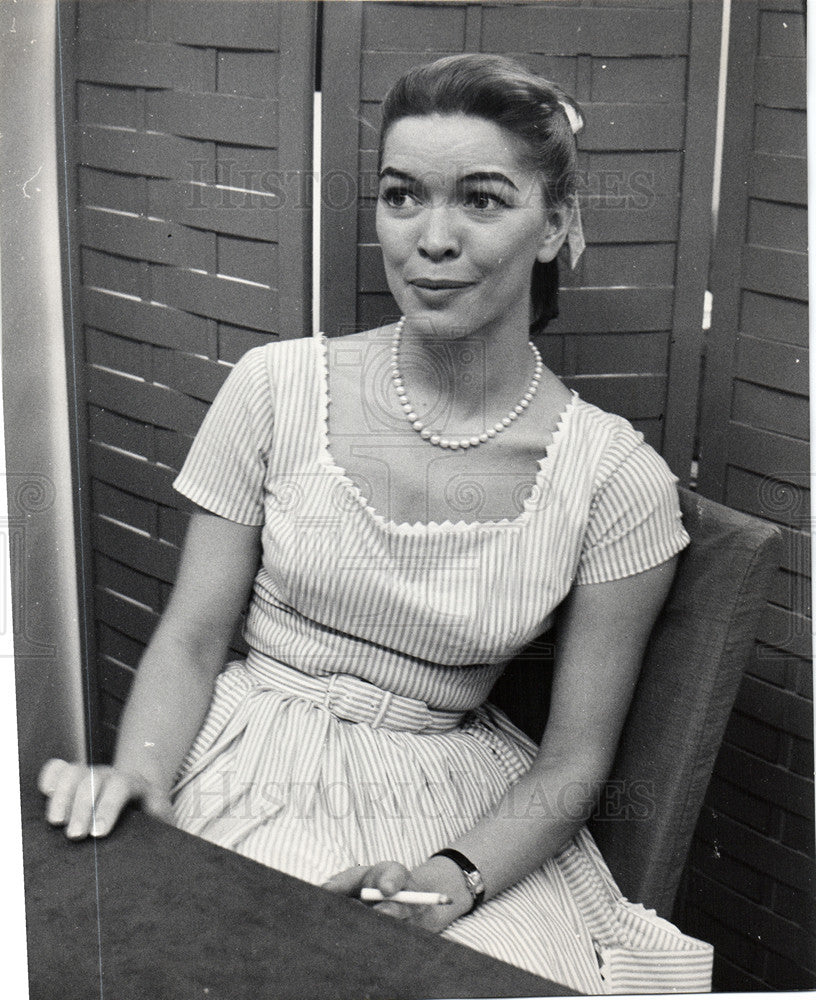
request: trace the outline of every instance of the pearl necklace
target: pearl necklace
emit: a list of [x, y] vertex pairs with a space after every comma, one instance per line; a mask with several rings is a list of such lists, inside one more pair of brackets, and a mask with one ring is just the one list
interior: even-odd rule
[[390, 366], [392, 382], [407, 420], [420, 437], [435, 446], [445, 449], [462, 450], [479, 446], [501, 433], [523, 414], [536, 394], [543, 370], [543, 363], [537, 347], [530, 341], [530, 345], [535, 361], [534, 372], [528, 389], [517, 405], [512, 408], [505, 417], [478, 435], [460, 439], [448, 439], [430, 430], [419, 418], [408, 398], [405, 389], [399, 363], [400, 342], [407, 317], [402, 316], [396, 326], [392, 341]]

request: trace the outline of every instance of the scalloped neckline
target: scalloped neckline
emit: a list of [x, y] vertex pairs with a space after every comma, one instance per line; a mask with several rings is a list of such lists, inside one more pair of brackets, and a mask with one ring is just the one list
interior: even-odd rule
[[403, 534], [444, 531], [467, 531], [494, 527], [527, 524], [536, 510], [537, 500], [541, 493], [546, 465], [551, 463], [559, 447], [567, 426], [580, 398], [576, 389], [570, 389], [571, 397], [559, 414], [550, 441], [537, 461], [538, 468], [530, 494], [523, 502], [523, 509], [513, 517], [480, 521], [448, 520], [440, 521], [397, 521], [385, 517], [372, 506], [357, 485], [350, 477], [346, 469], [335, 462], [331, 449], [328, 420], [331, 401], [330, 394], [327, 339], [325, 335], [313, 338], [318, 349], [317, 365], [319, 381], [319, 401], [320, 410], [319, 419], [321, 442], [319, 452], [319, 459], [324, 468], [342, 484], [346, 491], [374, 522], [387, 531]]

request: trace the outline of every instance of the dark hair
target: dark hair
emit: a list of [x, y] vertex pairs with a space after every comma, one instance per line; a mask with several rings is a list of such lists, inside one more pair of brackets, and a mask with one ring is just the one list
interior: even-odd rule
[[[555, 84], [533, 73], [517, 62], [504, 56], [483, 54], [464, 54], [441, 58], [431, 63], [414, 67], [402, 76], [388, 91], [383, 104], [379, 151], [380, 166], [386, 136], [392, 125], [402, 118], [422, 115], [459, 113], [481, 117], [499, 125], [521, 140], [524, 166], [541, 174], [545, 201], [550, 208], [560, 206], [576, 193], [577, 154], [575, 139], [564, 105], [570, 105], [582, 127], [584, 118], [578, 104]], [[535, 262], [531, 279], [533, 315], [530, 332], [540, 332], [558, 313], [558, 259], [546, 263]]]

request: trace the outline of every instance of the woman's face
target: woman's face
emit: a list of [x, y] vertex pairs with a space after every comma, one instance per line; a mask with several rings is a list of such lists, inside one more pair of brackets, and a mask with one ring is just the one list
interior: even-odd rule
[[557, 253], [565, 236], [565, 213], [548, 212], [539, 175], [521, 165], [518, 139], [490, 120], [464, 114], [432, 115], [401, 118], [387, 132], [383, 151], [376, 219], [389, 287], [411, 327], [418, 332], [446, 337], [478, 333], [527, 335], [530, 318], [530, 284], [533, 262], [551, 260]]

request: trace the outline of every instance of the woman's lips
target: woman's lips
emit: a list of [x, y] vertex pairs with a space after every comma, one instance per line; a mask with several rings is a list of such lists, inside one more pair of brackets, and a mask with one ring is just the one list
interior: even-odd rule
[[472, 283], [459, 282], [443, 280], [437, 280], [431, 281], [420, 280], [408, 282], [417, 303], [429, 308], [443, 308], [453, 302], [458, 301], [457, 296], [472, 287]]
[[409, 284], [423, 291], [441, 291], [461, 289], [472, 286], [473, 282], [450, 279], [430, 279], [420, 278], [409, 281]]

